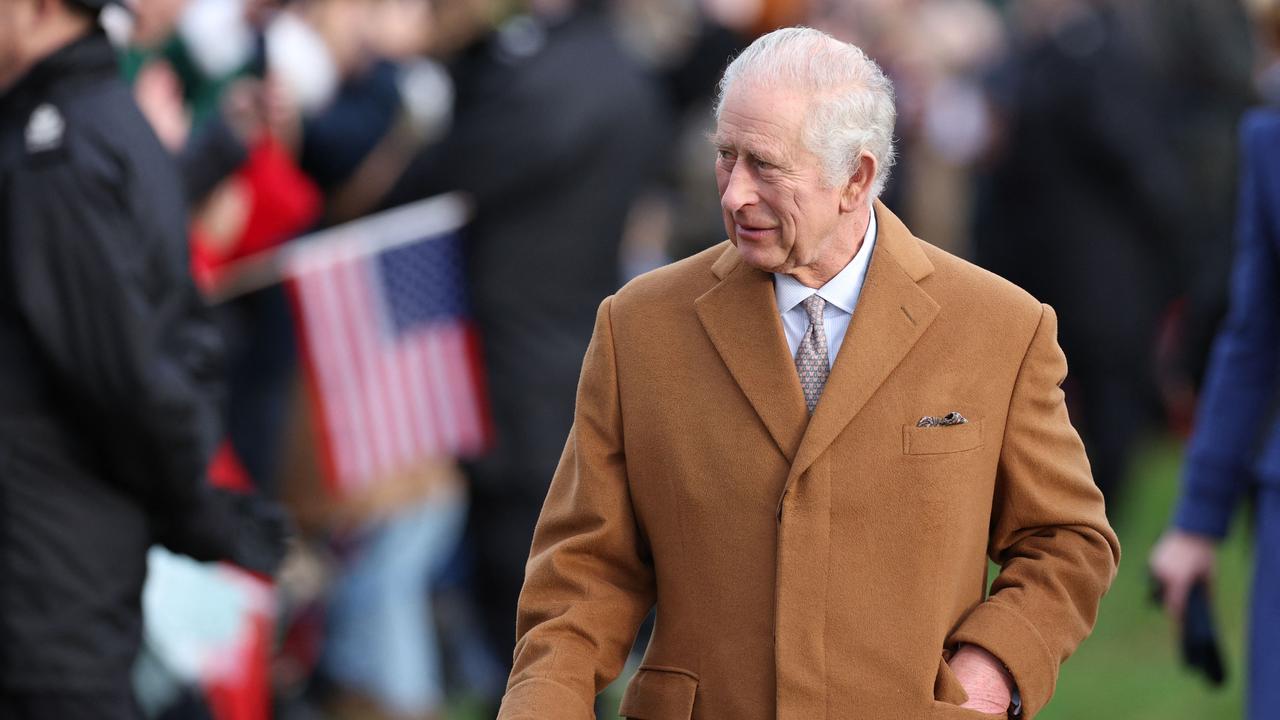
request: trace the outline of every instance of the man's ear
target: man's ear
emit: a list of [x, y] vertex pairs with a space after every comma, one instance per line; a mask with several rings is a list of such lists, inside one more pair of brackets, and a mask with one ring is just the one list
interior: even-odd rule
[[843, 187], [841, 195], [840, 208], [842, 212], [852, 212], [869, 204], [871, 188], [877, 173], [878, 165], [875, 157], [869, 153], [864, 151], [859, 158], [858, 165]]

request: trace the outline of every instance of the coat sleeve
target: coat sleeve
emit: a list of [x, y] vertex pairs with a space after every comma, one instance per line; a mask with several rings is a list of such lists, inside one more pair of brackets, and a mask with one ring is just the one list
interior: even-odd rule
[[627, 478], [609, 298], [600, 307], [581, 375], [574, 423], [537, 526], [519, 604], [514, 667], [499, 716], [500, 720], [593, 720], [595, 696], [620, 673], [639, 625], [654, 602], [654, 577], [650, 557], [633, 509]]
[[1243, 168], [1237, 224], [1238, 245], [1233, 269], [1229, 315], [1216, 338], [1185, 468], [1183, 486], [1173, 523], [1183, 530], [1218, 538], [1225, 536], [1233, 511], [1247, 488], [1259, 437], [1266, 427], [1273, 407], [1280, 362], [1280, 261], [1277, 257], [1277, 219], [1267, 198], [1280, 197], [1280, 178], [1266, 176], [1280, 156], [1280, 115], [1258, 113], [1247, 118], [1242, 131]]
[[163, 239], [178, 246], [160, 249], [149, 239], [160, 229], [138, 221], [138, 210], [121, 184], [103, 173], [66, 163], [37, 168], [24, 176], [17, 195], [8, 198], [13, 218], [11, 251], [18, 305], [75, 421], [82, 424], [106, 462], [109, 478], [153, 511], [176, 515], [200, 502], [208, 459], [220, 435], [216, 380], [221, 374], [221, 345], [215, 329], [204, 314], [185, 269], [185, 235]]
[[1056, 340], [1056, 316], [1050, 307], [1043, 305], [1041, 319], [1024, 357], [1013, 388], [999, 462], [988, 552], [1001, 569], [987, 598], [963, 620], [948, 642], [980, 645], [1001, 660], [1009, 670], [1021, 695], [1024, 717], [1031, 718], [1049, 701], [1054, 689], [1060, 666], [1092, 630], [1101, 600], [1115, 576], [1120, 554], [1117, 537], [1107, 522], [1103, 499], [1092, 478], [1084, 448], [1070, 421], [1060, 385], [1066, 376], [1066, 360]]

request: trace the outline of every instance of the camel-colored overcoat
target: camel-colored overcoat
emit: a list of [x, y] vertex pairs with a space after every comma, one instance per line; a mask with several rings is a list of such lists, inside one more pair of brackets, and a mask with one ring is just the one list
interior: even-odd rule
[[[1055, 313], [1010, 283], [916, 239], [894, 215], [877, 202], [879, 233], [862, 294], [819, 404], [810, 418], [783, 332], [769, 274], [745, 265], [729, 243], [638, 278], [602, 304], [581, 375], [575, 422], [537, 527], [520, 602], [516, 658], [500, 720], [590, 720], [594, 696], [620, 672], [641, 620], [656, 603], [656, 627], [643, 664], [625, 692], [622, 715], [645, 720], [864, 720], [992, 717], [958, 707], [967, 697], [944, 660], [961, 643], [979, 644], [1008, 666], [1030, 719], [1051, 699], [1060, 665], [1089, 633], [1119, 561], [1119, 548], [1060, 388], [1068, 367], [1057, 343]], [[917, 428], [918, 419], [956, 411], [967, 423]], [[1001, 568], [988, 593], [988, 557]]]

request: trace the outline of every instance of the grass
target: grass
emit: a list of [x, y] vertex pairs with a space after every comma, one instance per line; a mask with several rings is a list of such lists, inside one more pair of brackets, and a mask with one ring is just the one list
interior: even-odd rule
[[1122, 560], [1117, 580], [1103, 603], [1095, 633], [1063, 667], [1054, 700], [1038, 717], [1042, 720], [1074, 720], [1088, 718], [1124, 718], [1128, 720], [1224, 720], [1241, 717], [1246, 597], [1249, 556], [1243, 525], [1240, 521], [1221, 551], [1214, 596], [1215, 612], [1228, 668], [1228, 683], [1217, 691], [1179, 665], [1174, 632], [1165, 618], [1148, 602], [1147, 561], [1150, 549], [1164, 528], [1174, 502], [1182, 450], [1169, 442], [1156, 442], [1145, 448], [1136, 460], [1127, 493], [1114, 520], [1122, 545]]
[[[1164, 528], [1175, 498], [1182, 449], [1170, 441], [1155, 441], [1144, 448], [1135, 460], [1130, 483], [1113, 519], [1122, 544], [1123, 557], [1117, 580], [1102, 605], [1099, 621], [1092, 636], [1063, 667], [1054, 699], [1037, 718], [1041, 720], [1227, 720], [1243, 717], [1242, 680], [1246, 598], [1249, 555], [1241, 521], [1222, 549], [1214, 594], [1215, 610], [1228, 668], [1228, 684], [1214, 691], [1203, 680], [1180, 667], [1174, 632], [1166, 619], [1149, 601], [1146, 563], [1150, 549]], [[611, 706], [615, 708], [630, 670], [604, 694]], [[481, 720], [474, 710], [450, 713], [451, 720]]]

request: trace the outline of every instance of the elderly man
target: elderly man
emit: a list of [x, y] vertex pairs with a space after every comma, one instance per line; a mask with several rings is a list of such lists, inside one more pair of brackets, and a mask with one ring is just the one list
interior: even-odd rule
[[[640, 620], [656, 602], [658, 622], [643, 664], [625, 693], [622, 715], [643, 720], [724, 719], [966, 718], [1036, 713], [1050, 700], [1060, 665], [1090, 631], [1120, 553], [1059, 387], [1066, 371], [1053, 312], [1010, 284], [918, 240], [876, 199], [892, 162], [893, 99], [890, 82], [860, 50], [811, 29], [786, 29], [761, 37], [730, 65], [722, 81], [716, 135], [717, 173], [729, 242], [636, 280], [602, 304], [582, 372], [574, 426], [539, 521], [520, 604], [515, 662], [500, 719], [591, 719], [592, 697], [619, 672]], [[987, 594], [988, 557], [1002, 568]]]

